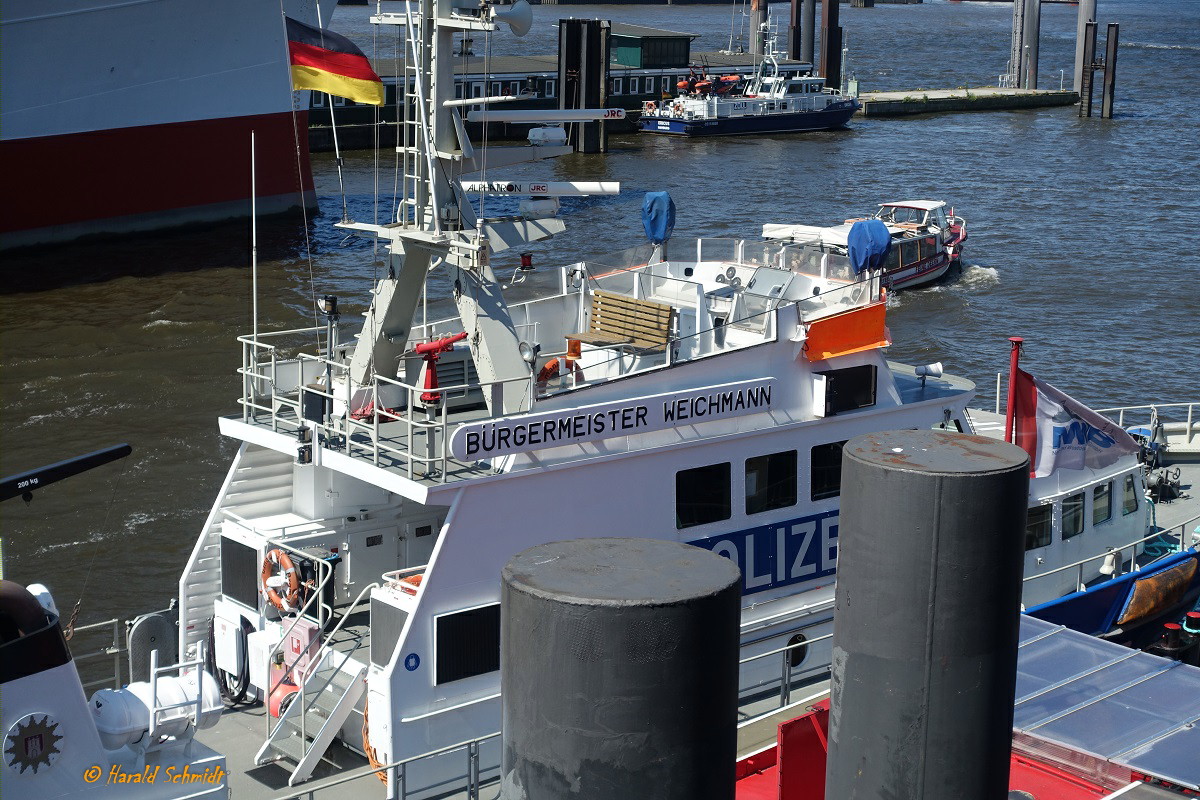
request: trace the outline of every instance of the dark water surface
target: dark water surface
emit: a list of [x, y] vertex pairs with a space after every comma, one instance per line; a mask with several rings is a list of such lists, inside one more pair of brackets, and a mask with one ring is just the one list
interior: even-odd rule
[[[607, 155], [573, 156], [488, 177], [621, 180], [623, 195], [565, 202], [566, 235], [531, 247], [538, 265], [565, 263], [642, 243], [639, 209], [643, 191], [670, 189], [678, 207], [677, 236], [756, 236], [764, 222], [834, 223], [889, 199], [946, 199], [968, 220], [967, 270], [950, 284], [896, 296], [889, 316], [894, 358], [919, 363], [937, 361], [980, 384], [980, 404], [991, 407], [996, 372], [1006, 364], [1007, 335], [1027, 337], [1027, 368], [1094, 406], [1200, 399], [1200, 157], [1200, 0], [1100, 3], [1099, 19], [1122, 23], [1116, 119], [1079, 120], [1074, 108], [854, 121], [848, 131], [755, 139], [693, 141], [618, 136]], [[9, 500], [0, 509], [9, 578], [48, 583], [65, 611], [83, 593], [82, 621], [132, 613], [167, 602], [237, 446], [217, 434], [216, 416], [237, 412], [239, 347], [234, 340], [251, 326], [248, 225], [6, 258], [5, 275], [38, 275], [70, 270], [93, 279], [54, 289], [0, 295], [3, 412], [0, 472], [6, 475], [121, 441], [134, 444], [131, 458], [38, 492], [31, 505]], [[1007, 59], [1011, 4], [938, 3], [842, 10], [852, 72], [866, 90], [994, 84]], [[301, 327], [314, 292], [339, 294], [351, 320], [364, 303], [376, 267], [370, 246], [332, 229], [341, 209], [331, 155], [314, 157], [323, 214], [314, 221], [310, 263], [300, 227], [271, 225], [260, 236], [260, 315], [262, 330]], [[541, 6], [530, 37], [493, 36], [494, 53], [553, 52], [558, 17], [595, 16], [703, 34], [695, 50], [719, 49], [729, 42], [728, 7]], [[1074, 57], [1075, 6], [1043, 7], [1042, 86], [1056, 86]], [[374, 154], [347, 154], [347, 184], [352, 217], [373, 218]], [[372, 48], [366, 8], [341, 7], [333, 25]], [[517, 258], [506, 252], [496, 258], [505, 277]], [[771, 7], [777, 19], [786, 21], [786, 6]]]

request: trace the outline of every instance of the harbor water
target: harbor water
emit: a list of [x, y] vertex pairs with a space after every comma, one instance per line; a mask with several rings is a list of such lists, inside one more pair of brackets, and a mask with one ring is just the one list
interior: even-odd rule
[[[943, 285], [890, 298], [891, 358], [914, 363], [938, 362], [979, 384], [978, 406], [993, 407], [996, 374], [1007, 363], [1008, 335], [1026, 337], [1025, 368], [1094, 407], [1197, 399], [1200, 394], [1200, 159], [1196, 148], [1200, 122], [1200, 0], [1166, 3], [1104, 0], [1099, 21], [1122, 24], [1115, 119], [1079, 119], [1074, 108], [853, 121], [849, 130], [802, 135], [692, 141], [631, 135], [612, 138], [610, 152], [524, 166], [486, 177], [621, 181], [621, 196], [564, 200], [565, 236], [527, 248], [541, 269], [641, 244], [640, 204], [644, 191], [669, 189], [678, 207], [677, 237], [756, 237], [764, 222], [833, 224], [895, 199], [945, 199], [968, 221], [967, 268]], [[0, 506], [7, 578], [50, 585], [64, 614], [81, 597], [80, 623], [166, 606], [236, 447], [217, 433], [217, 415], [238, 413], [240, 349], [234, 338], [252, 330], [249, 224], [7, 256], [0, 305], [3, 408], [0, 471], [8, 475], [125, 440], [135, 447], [131, 458], [39, 491], [29, 505], [14, 499]], [[994, 85], [1008, 58], [1011, 3], [929, 3], [842, 9], [851, 73], [865, 91]], [[299, 224], [263, 223], [259, 239], [259, 327], [265, 331], [311, 325], [314, 295], [337, 294], [350, 332], [380, 266], [369, 241], [335, 230], [342, 208], [333, 154], [313, 158], [321, 207], [307, 237]], [[537, 6], [535, 29], [523, 41], [502, 33], [476, 39], [477, 54], [553, 53], [558, 18], [587, 15], [700, 34], [693, 50], [715, 50], [728, 45], [731, 13], [727, 6]], [[381, 154], [382, 176], [376, 182], [373, 152], [344, 154], [349, 215], [362, 221], [387, 218], [392, 194], [391, 153]], [[1042, 87], [1071, 84], [1076, 7], [1055, 4], [1042, 8]], [[332, 27], [354, 36], [368, 53], [387, 54], [367, 25], [368, 8], [340, 7]], [[520, 259], [507, 251], [493, 260], [505, 280]], [[773, 5], [773, 17], [786, 24], [787, 6]], [[530, 281], [551, 280], [547, 269]]]

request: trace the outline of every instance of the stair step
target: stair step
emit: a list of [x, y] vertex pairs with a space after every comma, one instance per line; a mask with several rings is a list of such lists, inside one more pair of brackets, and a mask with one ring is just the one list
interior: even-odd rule
[[298, 763], [305, 756], [305, 743], [300, 739], [298, 735], [292, 735], [285, 732], [271, 742], [273, 749], [293, 761]]

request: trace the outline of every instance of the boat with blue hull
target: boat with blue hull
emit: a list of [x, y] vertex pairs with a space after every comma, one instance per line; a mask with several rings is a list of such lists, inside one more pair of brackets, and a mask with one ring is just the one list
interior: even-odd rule
[[649, 101], [644, 104], [639, 126], [643, 133], [695, 136], [791, 133], [843, 128], [861, 105], [856, 100], [826, 87], [822, 78], [809, 76], [793, 77], [781, 75], [773, 41], [768, 41], [765, 56], [745, 93], [724, 93], [715, 89], [711, 83], [701, 83], [689, 93], [661, 102]]

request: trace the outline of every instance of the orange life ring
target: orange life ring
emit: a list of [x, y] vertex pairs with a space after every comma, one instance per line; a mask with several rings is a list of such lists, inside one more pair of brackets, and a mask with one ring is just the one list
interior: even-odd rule
[[657, 110], [657, 103], [653, 101], [646, 101], [644, 104], [644, 113], [655, 113]]
[[400, 589], [405, 593], [411, 595], [415, 595], [423, 580], [423, 574], [415, 574], [401, 578], [400, 585]]
[[563, 371], [573, 375], [576, 382], [582, 381], [584, 377], [582, 369], [573, 359], [565, 357], [555, 357], [547, 362], [539, 372], [537, 378], [537, 383], [544, 385], [549, 381], [560, 376]]
[[[268, 600], [273, 606], [282, 611], [293, 611], [299, 607], [299, 591], [300, 585], [299, 576], [289, 555], [280, 549], [274, 548], [267, 553], [263, 563], [261, 574], [262, 588]], [[286, 596], [281, 597], [279, 593], [268, 585], [268, 581], [276, 572], [276, 567], [288, 580], [288, 588]]]

